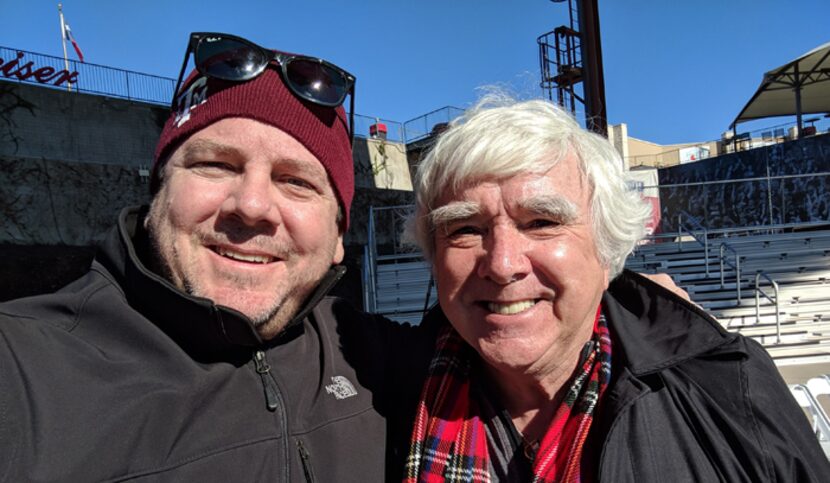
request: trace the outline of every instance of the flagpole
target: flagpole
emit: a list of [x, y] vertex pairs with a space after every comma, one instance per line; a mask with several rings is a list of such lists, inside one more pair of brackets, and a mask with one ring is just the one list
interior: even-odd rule
[[[61, 32], [61, 36], [65, 66], [67, 73], [70, 72], [67, 52], [66, 45], [66, 34], [64, 17], [62, 11], [62, 5], [60, 2], [58, 5], [60, 21]], [[71, 92], [71, 82], [67, 82], [67, 90]]]

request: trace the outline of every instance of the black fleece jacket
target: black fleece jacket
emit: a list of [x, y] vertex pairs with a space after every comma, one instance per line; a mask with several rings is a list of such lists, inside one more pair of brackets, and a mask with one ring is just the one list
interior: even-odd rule
[[386, 467], [386, 415], [400, 389], [411, 383], [402, 372], [415, 360], [400, 357], [420, 344], [419, 331], [355, 310], [347, 302], [324, 295], [344, 271], [335, 266], [284, 333], [271, 341], [262, 341], [248, 319], [241, 313], [185, 294], [146, 268], [141, 255], [145, 241], [141, 226], [143, 210], [127, 209], [86, 275], [56, 293], [0, 303], [0, 481], [86, 481], [279, 481], [358, 482], [383, 481]]

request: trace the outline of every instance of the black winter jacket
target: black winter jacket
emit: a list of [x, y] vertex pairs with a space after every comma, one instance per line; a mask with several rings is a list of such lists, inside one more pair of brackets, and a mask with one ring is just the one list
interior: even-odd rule
[[395, 377], [403, 342], [417, 345], [417, 334], [409, 328], [357, 311], [344, 301], [324, 296], [343, 271], [334, 269], [297, 317], [277, 339], [264, 343], [244, 315], [201, 298], [187, 296], [147, 269], [139, 260], [141, 216], [137, 210], [125, 210], [87, 275], [54, 294], [26, 298], [0, 305], [0, 482], [47, 481], [88, 482], [97, 481], [336, 482], [384, 480], [386, 447], [385, 415], [396, 387], [407, 382]]
[[[725, 331], [719, 323], [697, 307], [644, 277], [625, 271], [611, 283], [602, 299], [612, 338], [612, 380], [601, 401], [584, 449], [582, 474], [602, 482], [671, 483], [694, 482], [830, 482], [830, 466], [804, 414], [793, 398], [766, 351], [753, 340]], [[394, 473], [402, 475], [408, 449], [406, 437], [397, 436]], [[437, 306], [427, 316], [421, 328], [449, 323]], [[406, 407], [407, 415], [396, 416], [392, 422], [413, 420], [416, 405], [411, 401]]]
[[698, 308], [648, 280], [629, 271], [613, 281], [604, 298], [612, 339], [612, 383], [604, 397], [588, 439], [599, 481], [618, 482], [830, 482], [830, 467], [804, 414], [793, 398], [768, 354], [757, 342], [724, 330], [720, 324]]

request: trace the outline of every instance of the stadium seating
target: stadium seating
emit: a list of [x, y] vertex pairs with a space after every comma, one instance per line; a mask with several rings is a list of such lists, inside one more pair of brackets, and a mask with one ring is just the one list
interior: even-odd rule
[[[700, 233], [680, 239], [641, 245], [628, 259], [626, 268], [647, 273], [667, 273], [690, 294], [693, 301], [708, 311], [729, 330], [739, 332], [760, 342], [768, 351], [779, 366], [830, 361], [830, 229], [781, 233], [746, 233], [745, 229], [705, 235], [706, 250]], [[772, 281], [777, 285], [777, 310], [775, 291]], [[756, 291], [756, 279], [761, 292]]]

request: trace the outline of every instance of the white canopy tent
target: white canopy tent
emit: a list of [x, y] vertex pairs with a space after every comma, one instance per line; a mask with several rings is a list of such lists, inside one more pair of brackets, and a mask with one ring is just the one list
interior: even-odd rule
[[765, 73], [762, 83], [753, 96], [730, 126], [733, 130], [741, 122], [770, 117], [793, 115], [797, 116], [798, 136], [802, 135], [802, 114], [830, 113], [830, 41], [782, 66]]

